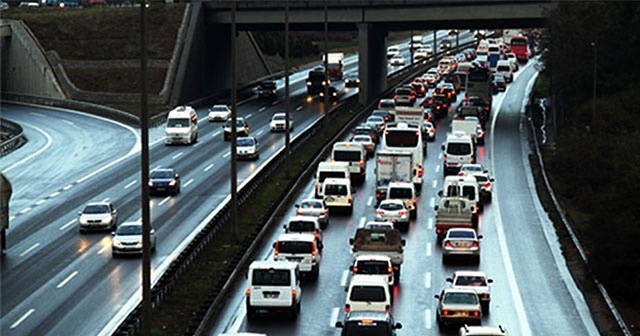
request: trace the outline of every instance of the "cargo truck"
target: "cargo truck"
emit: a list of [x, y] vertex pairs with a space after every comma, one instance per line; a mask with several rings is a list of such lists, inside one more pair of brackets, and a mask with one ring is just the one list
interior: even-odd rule
[[413, 181], [413, 165], [413, 156], [411, 152], [405, 151], [390, 151], [380, 150], [376, 155], [376, 161], [375, 174], [376, 178], [375, 182], [375, 191], [377, 204], [386, 199], [387, 189], [390, 183], [398, 181]]
[[406, 242], [401, 236], [401, 232], [397, 229], [368, 229], [360, 228], [356, 230], [354, 238], [350, 238], [349, 242], [351, 246], [352, 256], [354, 262], [359, 256], [366, 255], [381, 255], [389, 257], [392, 263], [396, 283], [400, 276], [401, 266], [403, 262], [403, 253]]
[[450, 196], [448, 197], [441, 197], [438, 205], [435, 206], [436, 215], [435, 222], [435, 230], [437, 237], [437, 241], [441, 242], [450, 228], [477, 228], [477, 217], [474, 216], [474, 208], [475, 208], [467, 198], [462, 196]]
[[[343, 67], [344, 53], [327, 53], [327, 74], [330, 79], [343, 79]], [[323, 62], [325, 61], [323, 56]]]

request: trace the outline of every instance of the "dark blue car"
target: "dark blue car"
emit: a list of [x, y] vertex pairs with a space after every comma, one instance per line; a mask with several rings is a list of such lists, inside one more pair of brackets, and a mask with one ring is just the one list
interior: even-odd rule
[[149, 185], [150, 195], [160, 194], [169, 195], [177, 195], [180, 191], [180, 177], [176, 170], [172, 168], [159, 168], [151, 171], [149, 177]]

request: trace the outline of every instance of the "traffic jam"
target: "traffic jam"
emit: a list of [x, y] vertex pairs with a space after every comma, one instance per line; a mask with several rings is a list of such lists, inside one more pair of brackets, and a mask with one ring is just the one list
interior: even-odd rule
[[[445, 286], [432, 298], [432, 311], [438, 327], [464, 335], [509, 335], [501, 325], [483, 325], [483, 320], [490, 312], [492, 278], [479, 269], [482, 252], [482, 212], [492, 199], [494, 179], [484, 164], [484, 147], [488, 134], [493, 96], [506, 90], [519, 68], [531, 55], [518, 51], [519, 42], [509, 44], [502, 38], [485, 37], [483, 31], [475, 31], [475, 47], [454, 52], [451, 43], [457, 31], [451, 30], [448, 37], [441, 38], [437, 54], [423, 43], [423, 36], [412, 36], [407, 45], [413, 57], [410, 63], [401, 56], [402, 44], [388, 47], [387, 58], [390, 66], [421, 62], [437, 64], [423, 74], [396, 88], [393, 97], [384, 98], [363, 122], [353, 129], [348, 138], [333, 144], [330, 157], [318, 165], [314, 177], [313, 192], [295, 203], [295, 214], [283, 224], [282, 232], [272, 244], [272, 259], [252, 261], [247, 273], [245, 303], [247, 322], [262, 316], [286, 316], [295, 321], [300, 315], [304, 283], [317, 281], [321, 268], [323, 251], [328, 245], [323, 239], [323, 231], [331, 228], [331, 217], [350, 217], [354, 211], [355, 192], [375, 195], [366, 221], [360, 222], [346, 244], [350, 244], [351, 260], [343, 307], [333, 326], [343, 335], [396, 335], [403, 326], [393, 315], [394, 293], [400, 282], [410, 228], [425, 230], [427, 220], [433, 223], [431, 230], [443, 265], [456, 265], [455, 272], [445, 279], [434, 279]], [[443, 175], [434, 205], [435, 219], [419, 215], [421, 198], [427, 179], [425, 167], [427, 155], [442, 158], [437, 170]], [[428, 143], [440, 141], [442, 154], [428, 152]], [[437, 137], [437, 128], [447, 128], [443, 138]], [[511, 37], [519, 41], [526, 36]]]

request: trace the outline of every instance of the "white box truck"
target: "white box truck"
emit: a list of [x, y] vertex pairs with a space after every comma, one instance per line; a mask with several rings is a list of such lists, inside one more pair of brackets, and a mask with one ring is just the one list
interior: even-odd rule
[[387, 151], [381, 150], [376, 155], [376, 161], [375, 174], [376, 178], [375, 182], [375, 191], [377, 204], [386, 199], [387, 189], [390, 183], [398, 181], [404, 181], [406, 182], [413, 181], [414, 170], [413, 157], [412, 153], [407, 151]]

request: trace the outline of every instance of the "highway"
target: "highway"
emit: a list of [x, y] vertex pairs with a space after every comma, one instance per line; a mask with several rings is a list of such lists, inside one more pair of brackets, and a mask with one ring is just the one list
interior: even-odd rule
[[[76, 214], [88, 201], [109, 200], [117, 205], [121, 222], [140, 219], [139, 130], [84, 114], [47, 108], [4, 104], [1, 109], [3, 117], [22, 124], [29, 141], [23, 148], [3, 158], [0, 167], [14, 185], [8, 252], [2, 257], [1, 302], [2, 312], [0, 334], [9, 335], [108, 335], [118, 327], [116, 323], [139, 302], [140, 268], [138, 259], [112, 259], [110, 252], [111, 236], [107, 233], [79, 234]], [[561, 335], [594, 334], [593, 325], [579, 294], [571, 282], [553, 238], [531, 194], [531, 184], [522, 159], [529, 150], [521, 148], [520, 111], [526, 78], [532, 76], [532, 67], [519, 75], [504, 96], [504, 110], [492, 128], [498, 130], [483, 156], [486, 166], [490, 162], [497, 181], [496, 202], [488, 206], [482, 219], [484, 239], [481, 268], [494, 279], [494, 300], [488, 322], [520, 327], [522, 335], [539, 335], [554, 332]], [[221, 123], [208, 123], [205, 108], [198, 111], [200, 132], [198, 143], [192, 146], [164, 146], [162, 127], [151, 130], [151, 168], [173, 166], [182, 174], [182, 193], [175, 197], [153, 197], [151, 203], [152, 222], [158, 237], [158, 248], [152, 259], [152, 281], [156, 281], [185, 244], [203, 224], [204, 219], [229, 195], [229, 144], [222, 141]], [[372, 190], [367, 183], [356, 195], [356, 207], [351, 218], [335, 218], [325, 233], [326, 240], [320, 279], [316, 284], [305, 284], [302, 315], [296, 324], [263, 321], [247, 326], [236, 293], [216, 329], [236, 327], [240, 330], [268, 330], [270, 335], [284, 335], [333, 332], [332, 323], [339, 317], [344, 301], [343, 283], [347, 282], [348, 246], [346, 240], [365, 217], [371, 218], [373, 211], [370, 199]], [[400, 334], [413, 335], [434, 329], [434, 296], [445, 284], [443, 279], [457, 267], [442, 268], [429, 218], [433, 218], [432, 201], [442, 180], [439, 144], [447, 127], [439, 127], [438, 141], [430, 145], [426, 165], [427, 176], [434, 179], [424, 185], [419, 216], [407, 236], [407, 255], [393, 310], [399, 321], [406, 325]], [[278, 80], [279, 98], [274, 104], [252, 99], [239, 105], [239, 114], [248, 118], [252, 133], [262, 143], [259, 161], [239, 163], [239, 181], [248, 178], [258, 166], [283, 146], [283, 134], [269, 133], [268, 120], [272, 113], [283, 110], [283, 80]], [[291, 104], [296, 134], [322, 116], [322, 102], [307, 102], [304, 84], [306, 69], [291, 76]], [[354, 56], [346, 59], [347, 72], [358, 71]], [[265, 247], [260, 255], [267, 258], [271, 250]], [[374, 165], [369, 164], [370, 177]], [[245, 291], [241, 284], [237, 293]], [[344, 95], [354, 94], [353, 88]]]

